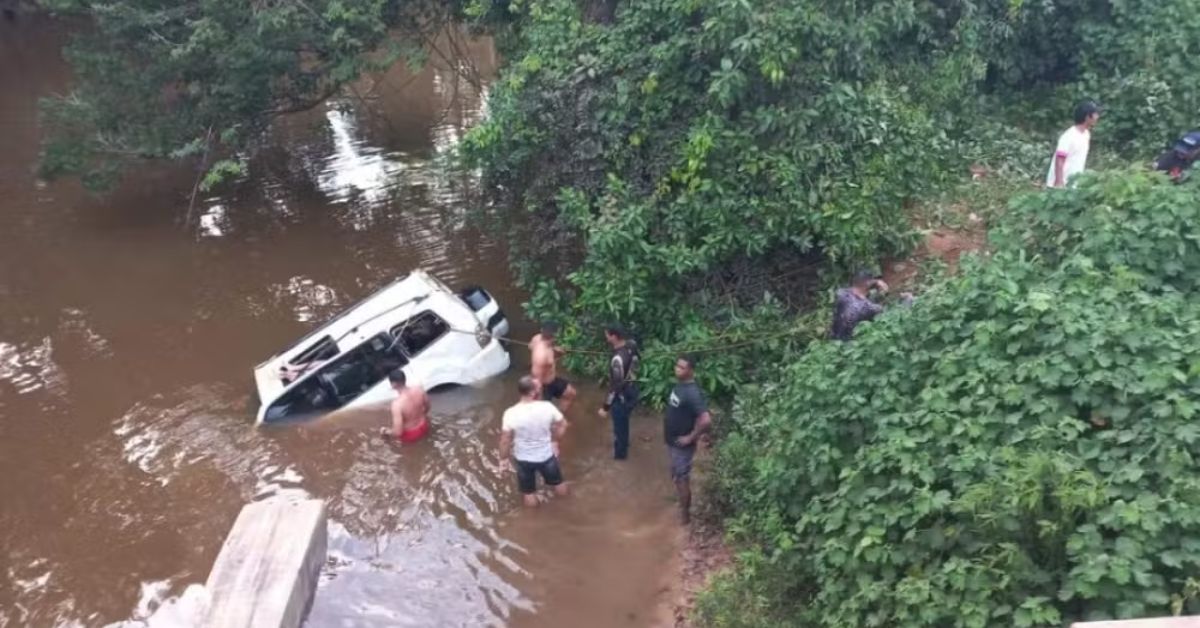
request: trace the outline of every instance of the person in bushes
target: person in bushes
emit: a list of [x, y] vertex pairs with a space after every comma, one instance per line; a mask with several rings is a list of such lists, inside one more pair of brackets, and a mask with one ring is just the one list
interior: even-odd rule
[[1154, 169], [1166, 173], [1173, 182], [1179, 183], [1187, 178], [1187, 174], [1196, 161], [1200, 156], [1200, 130], [1193, 130], [1186, 134], [1157, 158], [1154, 164]]
[[[880, 295], [887, 294], [889, 287], [881, 277], [867, 271], [860, 271], [855, 274], [851, 287], [837, 290], [830, 336], [836, 340], [847, 341], [852, 339], [855, 328], [862, 322], [870, 320], [883, 312], [884, 306], [871, 300], [870, 295], [872, 288]], [[903, 293], [900, 298], [905, 305], [911, 304], [913, 296], [909, 293]]]
[[1099, 119], [1101, 110], [1094, 101], [1084, 101], [1077, 106], [1074, 113], [1074, 125], [1063, 132], [1058, 141], [1055, 152], [1052, 158], [1046, 180], [1046, 187], [1059, 188], [1065, 187], [1071, 177], [1084, 172], [1090, 146], [1090, 132]]

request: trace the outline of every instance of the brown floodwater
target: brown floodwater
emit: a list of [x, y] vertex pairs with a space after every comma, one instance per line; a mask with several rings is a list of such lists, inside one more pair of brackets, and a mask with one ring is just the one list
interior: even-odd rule
[[[36, 99], [68, 90], [71, 76], [59, 53], [66, 28], [45, 18], [23, 16], [15, 22], [0, 21], [0, 454], [0, 626], [172, 625], [168, 612], [188, 587], [203, 582], [230, 525], [244, 503], [278, 494], [326, 499], [330, 516], [329, 556], [309, 618], [310, 626], [640, 626], [656, 624], [678, 542], [656, 419], [637, 418], [632, 459], [620, 465], [610, 460], [609, 427], [594, 414], [602, 391], [583, 383], [563, 456], [573, 495], [528, 512], [520, 507], [513, 477], [499, 473], [495, 448], [501, 411], [516, 400], [515, 381], [528, 359], [517, 349], [510, 372], [482, 386], [434, 393], [432, 438], [399, 451], [373, 435], [388, 420], [383, 409], [333, 417], [287, 429], [255, 429], [251, 367], [398, 274], [421, 266], [453, 286], [476, 282], [492, 291], [514, 319], [524, 295], [512, 285], [504, 245], [467, 222], [477, 196], [475, 173], [453, 170], [445, 158], [482, 111], [497, 60], [489, 42], [463, 40], [419, 74], [400, 67], [357, 85], [358, 95], [277, 122], [243, 178], [197, 200], [192, 227], [182, 226], [196, 170], [181, 164], [144, 164], [111, 195], [92, 197], [71, 181], [40, 183], [34, 174], [39, 140]], [[515, 320], [517, 336], [532, 334], [528, 321]]]

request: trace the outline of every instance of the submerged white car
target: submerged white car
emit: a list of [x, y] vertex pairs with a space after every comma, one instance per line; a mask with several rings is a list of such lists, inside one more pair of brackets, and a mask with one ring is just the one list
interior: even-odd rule
[[470, 385], [504, 372], [510, 365], [510, 356], [499, 340], [509, 332], [509, 324], [497, 302], [485, 289], [472, 286], [457, 294], [424, 271], [415, 271], [380, 290], [313, 331], [292, 346], [258, 365], [254, 372], [260, 403], [256, 423], [267, 424], [305, 417], [343, 407], [362, 406], [395, 398], [386, 374], [401, 366], [410, 382], [418, 383], [427, 390], [447, 384]]

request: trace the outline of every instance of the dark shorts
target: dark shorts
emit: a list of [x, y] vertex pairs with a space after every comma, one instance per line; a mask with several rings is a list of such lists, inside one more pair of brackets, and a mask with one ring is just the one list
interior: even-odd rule
[[536, 489], [536, 475], [540, 473], [546, 486], [556, 486], [564, 482], [557, 457], [553, 456], [546, 460], [539, 462], [516, 461], [516, 471], [519, 489], [522, 494], [533, 494]]
[[687, 479], [690, 475], [694, 454], [695, 456], [696, 446], [686, 447], [679, 447], [672, 445], [667, 445], [670, 459], [670, 469], [672, 480], [678, 480]]
[[567, 380], [561, 377], [556, 377], [553, 381], [543, 386], [543, 399], [549, 401], [561, 398], [565, 393], [570, 384]]

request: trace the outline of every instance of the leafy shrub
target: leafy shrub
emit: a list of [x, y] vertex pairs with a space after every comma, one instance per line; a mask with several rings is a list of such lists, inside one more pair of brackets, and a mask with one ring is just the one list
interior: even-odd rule
[[1057, 626], [1068, 620], [1170, 614], [1175, 607], [1196, 610], [1189, 578], [1200, 566], [1200, 480], [1193, 471], [1199, 454], [1200, 302], [1194, 297], [1200, 254], [1200, 191], [1140, 172], [1085, 176], [1077, 190], [1050, 190], [1014, 201], [995, 240], [993, 258], [968, 260], [965, 272], [929, 292], [910, 310], [892, 312], [860, 329], [853, 343], [818, 343], [788, 366], [778, 378], [739, 398], [736, 429], [719, 450], [718, 475], [737, 513], [730, 527], [750, 548], [751, 571], [724, 579], [700, 610], [713, 626], [760, 625], [721, 611], [723, 600], [751, 599], [780, 626]]
[[[507, 232], [525, 284], [535, 288], [529, 314], [587, 321], [619, 320], [672, 347], [688, 338], [722, 335], [730, 307], [711, 308], [686, 287], [716, 270], [784, 248], [823, 255], [826, 266], [841, 270], [906, 250], [915, 240], [904, 208], [978, 162], [1005, 174], [1041, 179], [1055, 134], [1068, 123], [1073, 101], [1087, 94], [1108, 104], [1108, 118], [1097, 135], [1098, 157], [1114, 152], [1148, 157], [1194, 113], [1196, 54], [1190, 54], [1200, 18], [1180, 3], [1142, 0], [1114, 5], [1107, 0], [841, 3], [722, 0], [665, 0], [617, 4], [616, 20], [589, 21], [588, 1], [537, 0], [508, 4], [507, 14], [476, 6], [499, 31], [508, 65], [489, 102], [490, 118], [463, 142], [465, 157], [482, 169], [497, 226]], [[1016, 133], [996, 115], [1021, 124]]]
[[[1049, 0], [1040, 2], [1020, 1], [1006, 4], [1008, 9], [992, 3], [983, 3], [984, 22], [999, 26], [985, 31], [1003, 35], [990, 38], [995, 48], [988, 85], [1009, 102], [1022, 104], [1021, 119], [1047, 131], [1067, 126], [1073, 101], [1092, 97], [1106, 106], [1105, 118], [1097, 132], [1096, 143], [1106, 150], [1149, 162], [1158, 150], [1198, 123], [1194, 115], [1200, 108], [1200, 91], [1195, 88], [1195, 77], [1200, 74], [1200, 15], [1192, 3], [1179, 0], [1134, 0], [1122, 3], [1105, 0]], [[1000, 11], [1007, 11], [1009, 18], [1002, 19]]]
[[[482, 168], [500, 227], [513, 232], [535, 293], [527, 308], [533, 316], [599, 322], [618, 319], [669, 347], [729, 334], [729, 309], [705, 307], [684, 287], [717, 268], [782, 249], [816, 253], [842, 267], [907, 250], [916, 239], [901, 208], [948, 177], [947, 160], [954, 149], [921, 97], [958, 93], [980, 75], [974, 52], [957, 43], [954, 20], [941, 20], [907, 2], [867, 3], [856, 7], [842, 3], [717, 0], [663, 0], [619, 5], [617, 21], [610, 25], [589, 24], [572, 0], [540, 0], [513, 6], [521, 17], [506, 35], [508, 66], [489, 104], [490, 117], [463, 142], [466, 157]], [[734, 362], [763, 362], [751, 353]]]
[[1091, 19], [1081, 22], [1080, 28], [1085, 45], [1080, 52], [1082, 62], [1081, 86], [1106, 101], [1109, 111], [1105, 125], [1106, 143], [1121, 150], [1136, 149], [1143, 160], [1152, 159], [1157, 151], [1187, 130], [1197, 125], [1196, 112], [1200, 110], [1200, 90], [1196, 89], [1196, 77], [1200, 75], [1200, 14], [1193, 3], [1177, 1], [1162, 2], [1141, 1], [1106, 3]]

